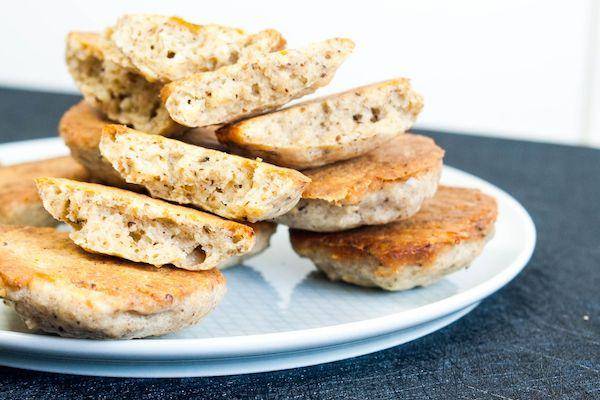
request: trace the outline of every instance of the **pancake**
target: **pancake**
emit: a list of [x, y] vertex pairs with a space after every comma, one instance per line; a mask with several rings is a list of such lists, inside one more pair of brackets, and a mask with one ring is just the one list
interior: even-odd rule
[[44, 208], [35, 186], [34, 179], [45, 176], [68, 178], [78, 180], [85, 180], [89, 178], [85, 169], [71, 157], [59, 157], [49, 159], [0, 167], [0, 224], [10, 225], [53, 226], [58, 224]]
[[121, 257], [136, 262], [143, 262], [157, 266], [172, 264], [180, 268], [191, 270], [210, 269], [226, 262], [229, 258], [241, 255], [250, 251], [254, 244], [254, 233], [249, 226], [230, 221], [193, 209], [175, 205], [139, 194], [111, 187], [56, 178], [38, 178], [36, 183], [45, 208], [57, 219], [70, 225], [75, 230], [69, 234], [75, 243], [88, 251]]
[[249, 157], [258, 157], [275, 164], [292, 168], [302, 169], [320, 166], [362, 155], [380, 146], [408, 130], [415, 121], [423, 106], [421, 96], [412, 89], [408, 79], [400, 78], [362, 87], [297, 104], [281, 110], [244, 120], [222, 128], [217, 132], [219, 140], [237, 153]]
[[119, 125], [106, 125], [100, 145], [101, 153], [121, 175], [128, 182], [144, 186], [153, 197], [160, 198], [182, 204], [191, 204], [207, 211], [226, 218], [255, 222], [274, 218], [290, 210], [298, 201], [309, 179], [296, 170], [275, 166], [270, 164], [188, 144], [155, 135], [150, 135]]
[[142, 76], [128, 58], [121, 54], [114, 44], [98, 33], [84, 32], [72, 32], [67, 36], [66, 49], [66, 58], [68, 70], [85, 99], [88, 103], [111, 119], [154, 134], [172, 135], [186, 129], [173, 121], [160, 101], [159, 94], [164, 84], [157, 82], [150, 82]]
[[127, 14], [120, 17], [115, 25], [106, 32], [108, 38], [147, 80], [167, 82], [184, 78], [194, 73], [216, 70], [221, 67], [235, 63], [239, 60], [258, 53], [266, 53], [279, 50], [285, 47], [285, 41], [279, 32], [270, 29], [251, 34], [237, 28], [213, 24], [199, 25], [187, 21], [181, 18], [152, 14]]
[[[109, 185], [136, 191], [143, 191], [142, 187], [138, 185], [128, 184], [112, 166], [110, 162], [102, 157], [99, 148], [103, 126], [115, 123], [106, 118], [99, 112], [85, 102], [82, 101], [69, 109], [62, 117], [59, 124], [59, 132], [71, 152], [72, 157], [87, 168], [92, 178], [97, 181]], [[178, 140], [211, 149], [222, 150], [226, 148], [218, 142], [215, 133], [218, 126], [192, 129], [175, 136]]]
[[348, 39], [335, 38], [312, 44], [304, 48], [286, 50], [253, 56], [234, 64], [220, 68], [215, 71], [194, 74], [180, 80], [169, 83], [161, 90], [161, 98], [170, 116], [181, 125], [192, 127], [198, 127], [231, 122], [276, 109], [290, 101], [311, 93], [330, 82], [338, 68], [352, 51], [355, 43]]
[[342, 281], [362, 286], [377, 287], [394, 291], [432, 284], [448, 274], [468, 266], [481, 252], [485, 244], [492, 237], [497, 213], [497, 206], [494, 199], [477, 190], [441, 186], [435, 197], [427, 201], [416, 215], [408, 219], [379, 226], [362, 227], [347, 232], [319, 233], [296, 230], [289, 231], [293, 249], [300, 255], [309, 258], [333, 281]]
[[434, 195], [440, 177], [444, 152], [430, 139], [419, 135], [403, 134], [382, 146], [362, 156], [317, 168], [302, 171], [311, 181], [303, 193], [302, 198], [291, 211], [276, 219], [276, 222], [287, 225], [293, 228], [323, 232], [345, 230], [364, 225], [375, 225], [384, 224], [395, 220], [408, 218], [416, 213], [424, 200]]
[[0, 230], [0, 296], [15, 309], [30, 329], [37, 329], [67, 337], [103, 339], [127, 339], [166, 334], [196, 323], [217, 305], [225, 293], [225, 279], [217, 269], [193, 272], [169, 267], [157, 268], [112, 257], [87, 253], [71, 242], [66, 234], [50, 228], [18, 227], [2, 226]]

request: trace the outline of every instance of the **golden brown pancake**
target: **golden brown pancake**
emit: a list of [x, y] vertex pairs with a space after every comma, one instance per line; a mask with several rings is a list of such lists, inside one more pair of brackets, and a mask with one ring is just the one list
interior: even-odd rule
[[101, 338], [132, 338], [163, 334], [177, 330], [196, 322], [214, 308], [225, 292], [225, 279], [217, 269], [193, 272], [168, 267], [157, 268], [112, 257], [87, 253], [72, 243], [67, 234], [48, 228], [18, 227], [0, 227], [0, 296], [12, 303], [19, 314], [31, 329], [37, 328], [63, 336]]
[[45, 176], [68, 178], [78, 180], [86, 180], [88, 175], [85, 169], [71, 157], [55, 158], [0, 167], [0, 224], [15, 225], [46, 226], [55, 226], [57, 223], [43, 207], [35, 186], [34, 179]]
[[141, 188], [127, 184], [113, 168], [110, 163], [101, 156], [98, 146], [101, 138], [103, 126], [112, 123], [99, 112], [82, 100], [81, 102], [70, 108], [62, 117], [59, 124], [59, 131], [61, 136], [70, 150], [72, 157], [88, 169], [93, 179], [110, 185], [137, 190], [141, 190]]
[[399, 136], [377, 149], [359, 157], [312, 169], [301, 171], [312, 180], [303, 193], [302, 198], [295, 208], [275, 221], [287, 225], [293, 228], [324, 232], [344, 230], [364, 225], [378, 225], [410, 217], [418, 211], [423, 201], [435, 193], [441, 172], [444, 151], [436, 145], [432, 139], [420, 135], [406, 134]]
[[337, 205], [356, 204], [365, 196], [382, 188], [386, 183], [404, 181], [420, 173], [440, 166], [445, 152], [436, 145], [432, 139], [420, 135], [406, 134], [398, 137], [375, 150], [357, 158], [321, 167], [303, 171], [312, 181], [303, 193], [303, 199], [310, 199], [325, 200]]
[[435, 196], [426, 202], [418, 213], [409, 219], [378, 226], [364, 227], [344, 232], [328, 233], [318, 233], [296, 230], [290, 230], [291, 241], [296, 253], [309, 258], [333, 280], [341, 280], [363, 286], [378, 286], [390, 290], [401, 290], [432, 283], [449, 273], [467, 266], [477, 256], [492, 233], [497, 214], [497, 206], [494, 199], [478, 190], [441, 186]]

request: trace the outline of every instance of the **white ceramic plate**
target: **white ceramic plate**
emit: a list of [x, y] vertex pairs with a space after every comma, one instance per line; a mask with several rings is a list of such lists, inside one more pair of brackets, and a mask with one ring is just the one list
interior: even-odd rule
[[[337, 360], [379, 350], [411, 340], [438, 329], [467, 313], [482, 299], [499, 289], [520, 272], [531, 256], [535, 243], [535, 228], [528, 214], [516, 200], [496, 187], [478, 178], [447, 166], [442, 179], [445, 184], [479, 188], [498, 199], [499, 213], [495, 235], [482, 254], [469, 269], [458, 272], [429, 287], [394, 293], [326, 281], [315, 270], [308, 260], [299, 258], [290, 247], [286, 228], [280, 227], [269, 250], [241, 266], [225, 271], [228, 282], [228, 294], [216, 310], [199, 324], [178, 333], [159, 338], [127, 341], [98, 341], [67, 339], [46, 335], [29, 333], [10, 309], [0, 306], [0, 363], [18, 367], [70, 373], [127, 376], [191, 376], [248, 373], [296, 367]], [[0, 161], [4, 164], [65, 154], [66, 150], [57, 138], [0, 145]]]
[[307, 366], [341, 360], [382, 350], [414, 340], [444, 327], [465, 315], [480, 303], [475, 303], [467, 308], [430, 322], [410, 328], [358, 341], [343, 343], [332, 346], [259, 356], [181, 360], [174, 361], [162, 360], [139, 361], [123, 360], [101, 360], [40, 355], [20, 352], [4, 351], [0, 352], [0, 363], [7, 366], [50, 372], [89, 375], [125, 377], [142, 377], [146, 378], [210, 376], [252, 373], [286, 369]]

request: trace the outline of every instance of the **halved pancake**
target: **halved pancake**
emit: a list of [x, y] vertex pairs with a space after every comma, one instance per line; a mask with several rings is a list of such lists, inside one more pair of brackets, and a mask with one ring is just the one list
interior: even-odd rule
[[[111, 185], [132, 190], [141, 191], [143, 187], [136, 185], [128, 184], [112, 166], [110, 162], [101, 156], [99, 147], [103, 126], [115, 123], [106, 118], [99, 112], [85, 102], [82, 101], [69, 109], [62, 117], [59, 124], [59, 132], [66, 144], [70, 149], [72, 157], [88, 169], [90, 175], [94, 180]], [[211, 127], [191, 129], [176, 136], [178, 140], [204, 147], [223, 150], [224, 146], [219, 143], [214, 132], [219, 126], [209, 126]]]
[[477, 257], [492, 234], [497, 214], [497, 206], [495, 200], [477, 190], [441, 186], [435, 197], [427, 201], [419, 212], [411, 218], [381, 226], [363, 227], [346, 232], [318, 233], [296, 230], [289, 231], [294, 250], [301, 256], [310, 258], [331, 280], [339, 280], [362, 286], [377, 286], [387, 290], [404, 290], [433, 283], [450, 273], [466, 267]]
[[0, 167], [0, 224], [11, 225], [54, 226], [58, 224], [44, 208], [35, 186], [34, 179], [45, 176], [68, 178], [78, 180], [85, 180], [89, 178], [85, 169], [71, 157], [59, 157], [49, 159]]
[[66, 234], [50, 228], [10, 227], [0, 227], [0, 296], [12, 305], [30, 329], [36, 329], [68, 337], [103, 339], [127, 339], [158, 335], [176, 331], [197, 322], [217, 306], [225, 292], [225, 279], [217, 269], [193, 272], [167, 267], [157, 268], [112, 257], [87, 253], [71, 242]]
[[191, 204], [210, 212], [230, 219], [247, 220], [252, 222], [274, 218], [290, 210], [298, 201], [309, 179], [296, 170], [279, 167], [256, 160], [248, 159], [218, 151], [191, 145], [175, 140], [136, 131], [120, 125], [106, 125], [100, 145], [102, 154], [127, 182], [144, 186], [152, 196], [184, 204]]
[[285, 46], [285, 41], [279, 32], [270, 29], [253, 34], [249, 34], [240, 29], [213, 24], [199, 25], [191, 23], [178, 17], [148, 14], [129, 14], [120, 17], [115, 26], [107, 31], [107, 36], [114, 44], [131, 62], [142, 75], [150, 81], [161, 81], [166, 82], [184, 78], [194, 73], [216, 70], [221, 67], [235, 63], [240, 59], [256, 53], [263, 53], [280, 50]]
[[276, 222], [300, 229], [323, 232], [344, 230], [363, 225], [377, 225], [412, 216], [418, 211], [423, 201], [435, 193], [441, 172], [444, 152], [430, 139], [420, 135], [403, 134], [380, 147], [362, 156], [328, 165], [303, 171], [311, 180], [298, 203], [291, 211], [277, 218]]
[[301, 49], [293, 49], [253, 56], [232, 65], [223, 67], [215, 71], [195, 74], [183, 79], [167, 84], [161, 92], [162, 99], [171, 117], [180, 124], [191, 127], [197, 127], [230, 122], [275, 109], [292, 100], [308, 94], [329, 83], [337, 69], [353, 49], [354, 43], [348, 39], [336, 38], [313, 44]]
[[75, 243], [88, 251], [117, 256], [136, 262], [143, 262], [157, 266], [172, 264], [178, 267], [190, 270], [203, 270], [212, 268], [226, 262], [229, 258], [239, 256], [250, 251], [254, 244], [253, 229], [245, 225], [230, 221], [193, 209], [175, 205], [139, 194], [115, 188], [94, 184], [54, 178], [38, 178], [36, 183], [45, 208], [57, 219], [68, 224], [75, 229], [69, 235]]
[[173, 121], [160, 101], [159, 94], [164, 84], [156, 82], [150, 82], [137, 72], [135, 68], [127, 58], [108, 40], [97, 33], [83, 32], [71, 32], [67, 38], [66, 60], [69, 71], [85, 99], [93, 107], [101, 111], [111, 119], [151, 133], [169, 135], [182, 131], [186, 129]]
[[412, 89], [408, 79], [400, 78], [353, 89], [345, 92], [297, 104], [282, 110], [248, 119], [221, 128], [217, 133], [219, 140], [237, 153], [251, 157], [259, 157], [278, 165], [300, 169], [315, 167], [359, 156], [382, 145], [409, 129], [415, 121], [423, 106], [421, 96]]

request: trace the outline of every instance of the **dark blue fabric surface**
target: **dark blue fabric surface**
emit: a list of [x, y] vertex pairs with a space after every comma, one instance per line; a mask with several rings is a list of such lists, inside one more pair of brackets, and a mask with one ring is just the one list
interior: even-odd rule
[[[446, 163], [473, 173], [505, 189], [521, 202], [532, 215], [538, 230], [538, 244], [532, 260], [522, 274], [500, 291], [487, 299], [469, 315], [442, 330], [405, 345], [362, 357], [313, 367], [269, 373], [226, 377], [159, 380], [95, 378], [41, 373], [0, 367], [0, 399], [52, 398], [56, 399], [141, 397], [151, 399], [189, 398], [242, 398], [387, 399], [392, 398], [415, 399], [536, 399], [540, 398], [583, 399], [600, 399], [600, 150], [433, 132], [421, 132], [432, 136], [447, 152]], [[67, 107], [79, 99], [75, 96], [6, 90], [0, 90], [0, 142], [56, 135], [57, 120]]]

